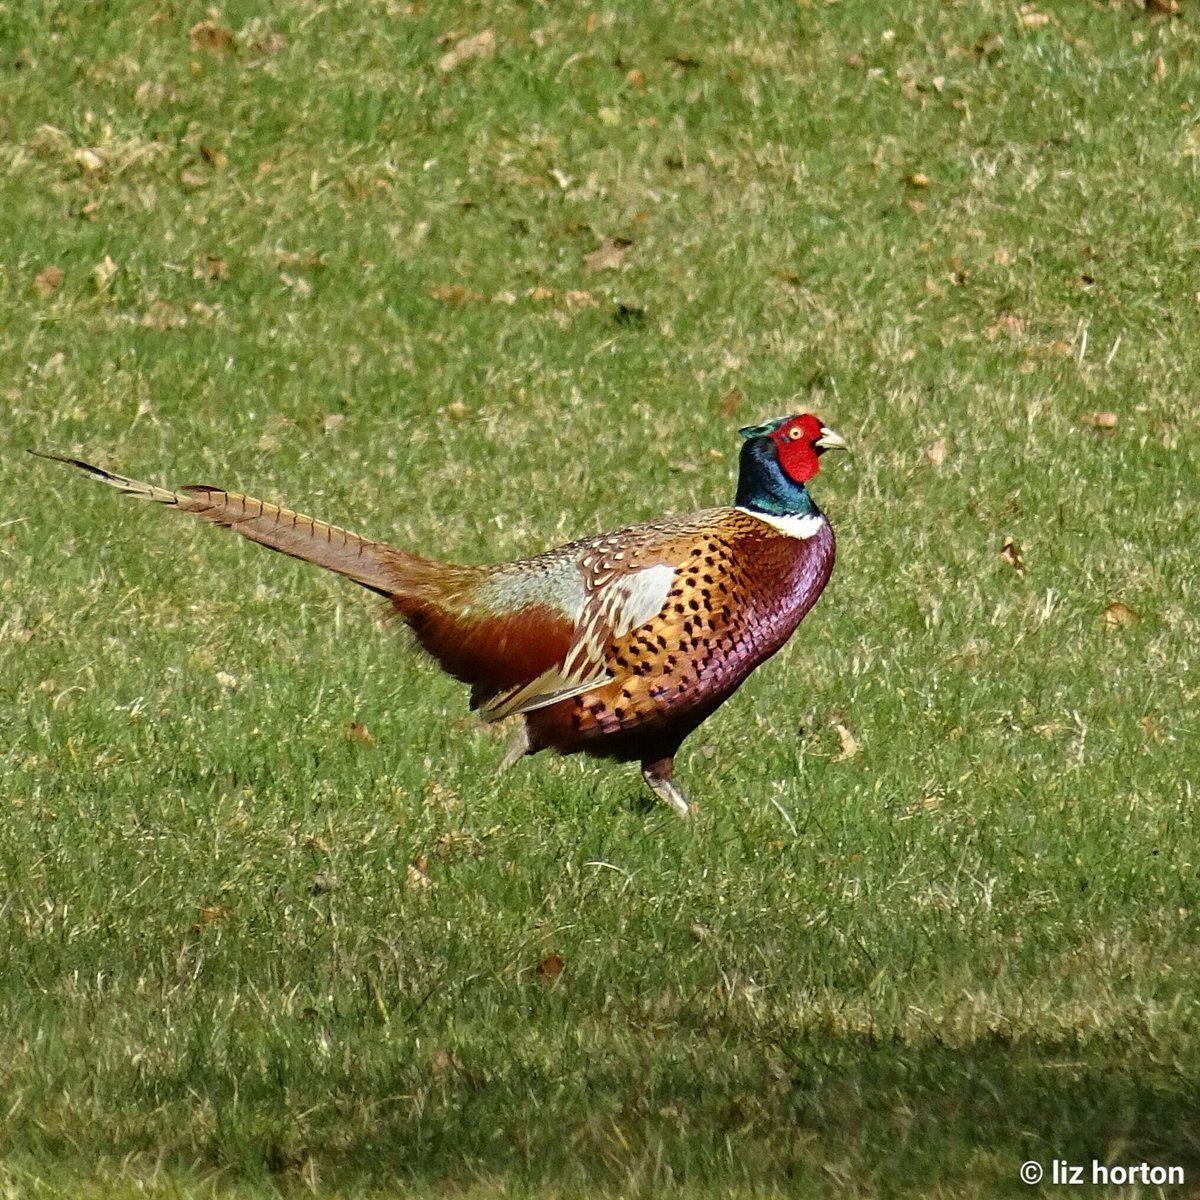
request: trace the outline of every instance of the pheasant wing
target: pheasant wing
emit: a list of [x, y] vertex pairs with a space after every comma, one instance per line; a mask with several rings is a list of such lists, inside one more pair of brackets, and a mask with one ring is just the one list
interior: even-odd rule
[[603, 685], [612, 678], [604, 660], [610, 643], [651, 620], [662, 611], [676, 574], [676, 566], [663, 560], [666, 546], [646, 545], [633, 552], [620, 534], [603, 539], [585, 549], [578, 562], [585, 597], [569, 647], [563, 660], [529, 682], [496, 695], [480, 710], [487, 721], [498, 721], [510, 715], [535, 711]]

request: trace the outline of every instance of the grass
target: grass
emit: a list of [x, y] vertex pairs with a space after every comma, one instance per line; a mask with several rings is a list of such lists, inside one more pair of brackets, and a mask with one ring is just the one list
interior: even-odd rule
[[[1029, 1195], [1016, 1173], [1023, 1159], [1181, 1164], [1200, 1180], [1200, 892], [1196, 776], [1198, 591], [1197, 10], [1161, 20], [1130, 5], [965, 3], [612, 5], [303, 0], [293, 4], [15, 1], [0, 5], [0, 382], [5, 416], [0, 476], [0, 1180], [4, 1196], [515, 1195]], [[794, 641], [685, 746], [680, 775], [702, 812], [693, 829], [642, 803], [635, 771], [577, 760], [532, 760], [499, 777], [500, 739], [467, 719], [463, 691], [418, 660], [364, 592], [26, 459], [28, 445], [76, 451], [142, 478], [233, 485], [428, 553], [484, 560], [730, 496], [736, 425], [811, 407], [857, 446], [813, 485], [840, 536], [835, 580]], [[633, 241], [618, 268], [588, 271], [582, 259], [609, 236]], [[440, 71], [439, 57], [486, 29], [495, 50]], [[839, 755], [838, 723], [859, 749]]]

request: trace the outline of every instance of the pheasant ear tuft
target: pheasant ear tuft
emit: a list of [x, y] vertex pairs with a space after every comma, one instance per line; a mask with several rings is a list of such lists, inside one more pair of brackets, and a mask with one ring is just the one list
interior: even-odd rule
[[739, 430], [740, 437], [749, 440], [766, 436], [773, 432], [781, 422], [777, 420], [758, 425], [744, 427]]

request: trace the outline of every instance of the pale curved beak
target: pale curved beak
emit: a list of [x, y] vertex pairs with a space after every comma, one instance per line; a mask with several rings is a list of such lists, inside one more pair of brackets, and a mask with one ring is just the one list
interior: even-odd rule
[[821, 435], [815, 442], [815, 446], [822, 449], [834, 449], [849, 450], [848, 444], [841, 435], [826, 427], [822, 426], [820, 431]]

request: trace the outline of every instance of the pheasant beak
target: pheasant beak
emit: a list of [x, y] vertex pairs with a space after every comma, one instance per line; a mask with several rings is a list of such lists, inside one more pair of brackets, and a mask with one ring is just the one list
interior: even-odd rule
[[834, 449], [849, 450], [849, 446], [842, 436], [823, 425], [820, 431], [821, 436], [814, 442], [815, 446], [822, 450]]

